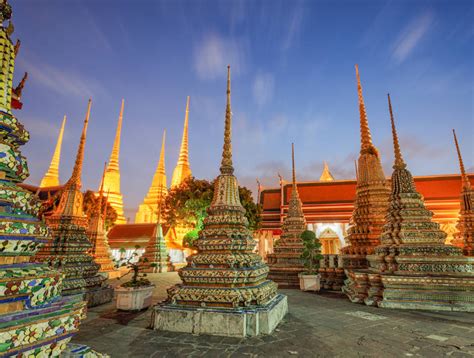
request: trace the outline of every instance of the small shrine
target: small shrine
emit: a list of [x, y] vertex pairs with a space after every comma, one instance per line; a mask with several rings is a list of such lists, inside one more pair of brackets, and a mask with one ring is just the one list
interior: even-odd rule
[[297, 189], [294, 158], [294, 147], [292, 143], [292, 189], [291, 196], [288, 207], [288, 213], [282, 224], [280, 239], [275, 242], [274, 247], [274, 253], [266, 255], [270, 271], [268, 277], [278, 284], [279, 288], [299, 288], [299, 281], [298, 274], [305, 270], [301, 257], [304, 247], [301, 235], [306, 229], [306, 223]]
[[215, 182], [214, 196], [204, 222], [204, 226], [195, 242], [197, 253], [188, 257], [188, 264], [178, 272], [183, 283], [168, 289], [168, 297], [166, 301], [154, 307], [153, 328], [157, 330], [240, 337], [252, 336], [271, 333], [276, 327], [287, 312], [287, 297], [277, 293], [277, 284], [267, 279], [269, 268], [254, 250], [256, 244], [251, 235], [244, 209], [240, 201], [237, 180], [233, 173], [231, 135], [231, 114], [230, 69], [229, 65], [227, 81], [227, 100], [225, 120], [224, 142], [220, 172]]

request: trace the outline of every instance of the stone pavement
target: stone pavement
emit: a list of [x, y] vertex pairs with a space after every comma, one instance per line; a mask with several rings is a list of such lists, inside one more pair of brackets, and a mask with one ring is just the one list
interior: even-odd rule
[[[210, 336], [199, 336], [168, 332], [159, 332], [149, 329], [151, 310], [135, 313], [117, 312], [112, 303], [90, 309], [86, 320], [81, 324], [79, 334], [71, 341], [88, 345], [98, 351], [109, 354], [113, 357], [285, 357], [293, 356], [310, 357], [437, 357], [445, 356], [460, 357], [474, 357], [474, 314], [470, 313], [424, 312], [380, 309], [351, 303], [338, 293], [325, 293], [319, 294], [302, 292], [298, 290], [281, 290], [284, 294], [288, 295], [290, 312], [272, 335], [248, 339]], [[166, 288], [180, 280], [176, 273], [148, 274], [148, 276], [157, 286], [154, 293], [154, 300], [158, 302], [166, 297]]]

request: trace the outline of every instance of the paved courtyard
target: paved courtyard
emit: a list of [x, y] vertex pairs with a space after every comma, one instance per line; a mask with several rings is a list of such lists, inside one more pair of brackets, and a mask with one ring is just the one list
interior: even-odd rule
[[[437, 357], [445, 356], [460, 357], [474, 356], [474, 314], [387, 310], [352, 304], [341, 295], [336, 293], [326, 293], [318, 294], [302, 292], [298, 290], [281, 290], [284, 294], [288, 295], [290, 311], [273, 335], [247, 339], [160, 332], [149, 329], [151, 314], [151, 309], [136, 313], [117, 312], [112, 304], [96, 307], [89, 310], [87, 319], [81, 325], [79, 334], [73, 338], [73, 342], [87, 344], [100, 352], [107, 353], [113, 357], [287, 357], [291, 356], [312, 357]], [[148, 276], [157, 286], [154, 293], [154, 301], [158, 302], [166, 297], [166, 288], [180, 280], [176, 273], [153, 274]]]

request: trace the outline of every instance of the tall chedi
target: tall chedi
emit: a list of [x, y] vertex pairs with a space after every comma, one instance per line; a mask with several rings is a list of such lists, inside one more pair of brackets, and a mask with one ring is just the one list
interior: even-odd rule
[[465, 170], [464, 165], [455, 131], [453, 130], [454, 139], [459, 161], [462, 181], [462, 185], [460, 205], [461, 206], [459, 218], [457, 226], [458, 232], [455, 236], [455, 240], [451, 243], [464, 249], [464, 254], [468, 256], [474, 256], [474, 191]]
[[201, 231], [195, 242], [197, 253], [188, 257], [188, 265], [178, 272], [183, 283], [168, 289], [168, 300], [154, 307], [154, 329], [193, 333], [243, 337], [272, 332], [287, 311], [287, 297], [277, 293], [277, 284], [267, 279], [268, 269], [260, 256], [253, 251], [256, 245], [248, 228], [248, 221], [240, 201], [237, 180], [233, 173], [231, 137], [230, 68], [228, 66], [227, 93], [227, 102], [225, 119], [224, 143], [219, 176], [215, 180], [214, 195]]
[[358, 174], [354, 207], [351, 220], [352, 225], [348, 228], [348, 235], [345, 240], [350, 244], [342, 250], [343, 266], [348, 277], [342, 291], [347, 294], [351, 301], [362, 302], [367, 296], [368, 275], [364, 270], [369, 266], [366, 256], [372, 254], [379, 243], [387, 209], [390, 190], [385, 177], [382, 167], [379, 152], [372, 142], [357, 64], [355, 65], [358, 91], [360, 119], [361, 147], [358, 162]]
[[53, 155], [50, 165], [47, 171], [42, 179], [40, 184], [40, 188], [51, 187], [60, 185], [59, 174], [59, 169], [61, 153], [62, 144], [64, 132], [66, 121], [66, 116], [64, 116]]
[[92, 211], [87, 234], [92, 245], [91, 252], [95, 262], [100, 265], [99, 272], [105, 274], [110, 278], [115, 276], [114, 262], [112, 261], [110, 249], [108, 242], [105, 225], [107, 205], [107, 199], [104, 198], [104, 193], [103, 189], [104, 185], [104, 181], [107, 165], [105, 163], [102, 179], [102, 183], [99, 190], [97, 204]]
[[123, 118], [124, 104], [124, 99], [122, 99], [120, 112], [113, 147], [104, 179], [103, 184], [103, 191], [109, 193], [109, 202], [116, 212], [117, 218], [114, 224], [123, 224], [127, 222], [124, 216], [123, 203], [123, 197], [121, 193], [120, 182], [120, 170], [119, 161], [121, 137], [122, 122]]
[[178, 186], [188, 178], [192, 175], [192, 174], [189, 162], [188, 137], [188, 129], [189, 109], [190, 97], [188, 96], [187, 98], [185, 116], [183, 132], [181, 146], [177, 164], [173, 172], [171, 184], [171, 188]]
[[372, 270], [379, 273], [381, 280], [383, 293], [379, 295], [378, 307], [394, 308], [460, 311], [474, 311], [474, 257], [464, 257], [460, 248], [445, 244], [446, 233], [441, 230], [439, 224], [432, 221], [433, 213], [425, 207], [423, 197], [416, 189], [413, 178], [403, 159], [395, 126], [391, 104], [389, 96], [389, 105], [392, 128], [395, 158], [392, 173], [390, 202], [383, 233], [381, 237], [381, 244], [369, 258]]
[[299, 281], [298, 274], [305, 270], [301, 257], [304, 247], [301, 235], [306, 229], [306, 223], [302, 208], [302, 204], [298, 194], [296, 179], [294, 156], [294, 147], [292, 143], [292, 188], [291, 197], [288, 204], [288, 213], [282, 224], [282, 232], [280, 238], [274, 245], [274, 253], [268, 255], [267, 260], [270, 270], [268, 278], [279, 284], [279, 288], [299, 288]]
[[13, 26], [10, 21], [6, 28], [3, 23], [11, 18], [12, 10], [9, 4], [2, 0], [0, 4], [0, 131], [2, 140], [0, 144], [0, 231], [1, 239], [0, 262], [0, 357], [37, 357], [58, 356], [65, 349], [65, 345], [77, 331], [81, 319], [85, 318], [85, 302], [79, 297], [61, 297], [62, 276], [59, 272], [42, 263], [29, 262], [40, 247], [52, 240], [46, 225], [37, 218], [41, 204], [37, 196], [17, 185], [22, 182], [29, 176], [26, 159], [21, 153], [20, 148], [29, 141], [29, 134], [12, 113], [12, 105], [17, 109], [22, 108], [21, 96], [11, 97], [15, 90], [12, 85], [15, 61], [19, 48], [19, 39], [16, 46], [12, 43]]
[[91, 100], [89, 100], [80, 141], [72, 174], [70, 178], [63, 187], [60, 193], [59, 204], [46, 218], [46, 222], [51, 229], [54, 240], [46, 244], [37, 254], [35, 259], [49, 264], [53, 267], [59, 269], [64, 275], [62, 294], [67, 295], [80, 295], [86, 299], [89, 307], [112, 301], [113, 290], [105, 284], [105, 278], [98, 274], [99, 266], [88, 252], [92, 247], [86, 232], [89, 224], [87, 216], [83, 213], [83, 195], [81, 191], [81, 179], [87, 130], [90, 114]]
[[140, 205], [135, 217], [135, 223], [156, 223], [158, 218], [156, 209], [158, 201], [163, 201], [168, 192], [167, 185], [167, 180], [165, 166], [165, 147], [166, 131], [163, 132], [161, 150], [159, 160], [157, 167], [152, 180], [152, 183], [143, 201]]

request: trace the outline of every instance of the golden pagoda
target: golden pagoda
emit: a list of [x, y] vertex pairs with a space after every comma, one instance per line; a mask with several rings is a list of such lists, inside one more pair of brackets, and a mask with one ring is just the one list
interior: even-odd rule
[[292, 143], [292, 187], [291, 196], [288, 206], [288, 213], [282, 224], [282, 232], [280, 238], [274, 245], [274, 252], [266, 257], [270, 271], [269, 272], [268, 278], [272, 280], [278, 284], [279, 288], [299, 288], [299, 281], [298, 274], [305, 270], [304, 264], [301, 258], [304, 248], [303, 240], [301, 239], [301, 235], [306, 229], [306, 223], [302, 208], [302, 204], [299, 196], [296, 182], [296, 178], [294, 156], [294, 146]]
[[462, 249], [445, 244], [446, 233], [440, 229], [440, 225], [432, 220], [433, 213], [426, 208], [422, 195], [417, 191], [414, 180], [403, 159], [395, 126], [390, 96], [388, 97], [394, 148], [394, 162], [391, 183], [391, 192], [386, 220], [381, 238], [381, 244], [374, 250], [374, 254], [366, 256], [370, 262], [369, 295], [364, 303], [386, 308], [461, 311], [474, 312], [474, 257], [463, 256]]
[[40, 188], [59, 186], [60, 185], [59, 176], [59, 168], [64, 130], [66, 122], [66, 115], [65, 115], [62, 122], [56, 145], [50, 165], [47, 171], [42, 179], [40, 184]]
[[198, 239], [194, 242], [198, 252], [187, 258], [188, 264], [178, 272], [183, 283], [168, 288], [168, 300], [154, 307], [154, 329], [181, 332], [242, 337], [255, 336], [262, 333], [269, 334], [275, 329], [287, 311], [287, 297], [277, 293], [277, 285], [272, 281], [267, 279], [268, 267], [257, 253], [253, 252], [256, 244], [248, 228], [248, 221], [245, 215], [245, 210], [240, 201], [237, 180], [233, 173], [231, 136], [230, 67], [228, 67], [227, 92], [227, 101], [225, 119], [224, 142], [219, 176], [215, 180], [214, 195]]
[[0, 198], [1, 202], [0, 223], [1, 248], [0, 253], [0, 357], [57, 357], [65, 350], [66, 344], [78, 330], [81, 320], [85, 318], [86, 306], [81, 297], [65, 297], [61, 295], [62, 285], [62, 276], [59, 271], [44, 263], [32, 262], [30, 260], [42, 246], [53, 240], [45, 223], [38, 218], [41, 203], [38, 197], [31, 192], [18, 186], [29, 176], [27, 161], [21, 152], [21, 147], [29, 141], [30, 135], [11, 110], [22, 108], [21, 96], [17, 90], [15, 97], [12, 82], [19, 45], [19, 39], [16, 46], [12, 43], [13, 26], [10, 20], [8, 27], [3, 23], [11, 19], [12, 8], [6, 1], [2, 0], [0, 6], [0, 133], [2, 139], [0, 145]]
[[329, 169], [328, 165], [326, 161], [324, 161], [324, 166], [323, 171], [319, 179], [319, 181], [327, 182], [330, 181], [334, 181], [334, 178], [332, 174]]
[[189, 162], [188, 139], [188, 127], [189, 109], [190, 97], [188, 96], [187, 98], [185, 116], [183, 132], [180, 150], [179, 156], [176, 167], [173, 172], [171, 184], [171, 188], [178, 186], [187, 178], [191, 176], [192, 174]]
[[357, 176], [356, 197], [350, 226], [348, 230], [348, 236], [344, 239], [350, 244], [341, 250], [345, 272], [348, 277], [342, 290], [353, 302], [363, 302], [367, 296], [368, 282], [369, 278], [366, 271], [368, 264], [366, 257], [374, 252], [374, 248], [379, 244], [387, 210], [390, 191], [382, 167], [379, 152], [372, 142], [357, 64], [356, 71], [360, 118], [361, 146], [357, 169]]
[[465, 169], [455, 131], [453, 130], [454, 140], [458, 156], [462, 180], [461, 201], [460, 199], [461, 207], [457, 227], [458, 231], [452, 243], [454, 245], [463, 248], [465, 256], [474, 256], [474, 191], [468, 178]]
[[97, 273], [101, 265], [94, 262], [93, 256], [88, 253], [92, 246], [87, 235], [89, 224], [88, 219], [83, 210], [83, 194], [81, 190], [82, 184], [81, 180], [86, 138], [92, 100], [89, 101], [80, 141], [72, 174], [70, 178], [59, 193], [59, 204], [45, 219], [50, 229], [54, 240], [44, 245], [35, 256], [35, 260], [46, 263], [59, 270], [64, 276], [62, 294], [67, 295], [79, 295], [87, 300], [89, 307], [112, 301], [113, 289], [105, 284], [105, 278]]
[[117, 216], [115, 224], [123, 224], [127, 222], [124, 216], [123, 203], [123, 198], [120, 187], [120, 173], [119, 160], [121, 137], [121, 133], [124, 105], [124, 99], [122, 99], [120, 112], [112, 151], [110, 157], [103, 183], [103, 191], [109, 193], [109, 203], [115, 209]]
[[165, 165], [165, 151], [166, 129], [163, 133], [161, 149], [159, 160], [158, 164], [153, 177], [152, 182], [147, 194], [139, 207], [135, 217], [135, 223], [157, 223], [157, 202], [159, 206], [168, 193], [166, 172]]

